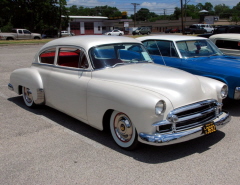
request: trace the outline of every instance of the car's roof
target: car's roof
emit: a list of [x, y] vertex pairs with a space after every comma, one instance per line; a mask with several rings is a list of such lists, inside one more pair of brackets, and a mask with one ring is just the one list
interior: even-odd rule
[[238, 33], [226, 33], [224, 34], [217, 34], [210, 36], [210, 39], [215, 39], [219, 38], [224, 39], [228, 39], [235, 40], [233, 39], [240, 40], [240, 34]]
[[162, 34], [160, 35], [149, 36], [135, 38], [141, 41], [146, 40], [155, 40], [159, 39], [164, 40], [179, 41], [186, 40], [199, 40], [208, 39], [206, 38], [193, 36], [179, 35], [174, 35], [164, 34]]
[[92, 47], [95, 46], [107, 44], [120, 43], [141, 43], [141, 42], [133, 38], [122, 36], [114, 36], [96, 35], [86, 35], [82, 36], [77, 36], [67, 37], [56, 39], [45, 44], [40, 50], [44, 49], [48, 47], [61, 46], [59, 45], [68, 46], [78, 46], [82, 47], [87, 50]]

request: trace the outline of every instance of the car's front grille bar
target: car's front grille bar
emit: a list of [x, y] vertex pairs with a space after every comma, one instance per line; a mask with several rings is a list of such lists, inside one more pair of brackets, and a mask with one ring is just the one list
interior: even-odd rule
[[208, 122], [210, 122], [218, 116], [220, 108], [221, 108], [222, 104], [219, 103], [215, 100], [205, 100], [207, 101], [203, 101], [199, 102], [175, 109], [169, 113], [166, 120], [156, 123], [152, 126], [157, 126], [157, 130], [159, 133], [176, 132], [177, 132], [189, 129], [195, 128]]

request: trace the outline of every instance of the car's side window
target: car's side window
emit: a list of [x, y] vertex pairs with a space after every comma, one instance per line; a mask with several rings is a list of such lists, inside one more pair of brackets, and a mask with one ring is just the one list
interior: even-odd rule
[[217, 47], [222, 48], [229, 49], [233, 49], [240, 50], [240, 41], [230, 41], [220, 40], [216, 40], [216, 43], [215, 43]]
[[143, 43], [146, 49], [148, 50], [149, 54], [154, 55], [160, 55], [160, 53], [158, 47], [156, 43], [156, 41], [152, 40], [148, 41], [143, 41]]
[[173, 57], [178, 57], [174, 44], [170, 41], [156, 41], [157, 43], [157, 45], [159, 49], [162, 56]]
[[84, 51], [78, 48], [66, 47], [63, 47], [59, 48], [59, 49], [57, 61], [57, 65], [61, 66], [77, 68], [88, 68], [88, 63], [85, 53], [84, 55]]
[[48, 49], [40, 54], [39, 59], [40, 63], [50, 64], [54, 64], [54, 60], [56, 51], [56, 48], [52, 48]]

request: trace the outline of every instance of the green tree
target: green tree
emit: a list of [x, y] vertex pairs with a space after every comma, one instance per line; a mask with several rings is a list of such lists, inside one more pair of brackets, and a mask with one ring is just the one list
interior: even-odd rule
[[[8, 24], [12, 25], [14, 27], [25, 28], [31, 31], [36, 31], [41, 32], [41, 30], [52, 28], [60, 28], [60, 24], [66, 26], [68, 20], [66, 4], [66, 0], [41, 0], [43, 1], [35, 0], [0, 0], [0, 6], [1, 10], [0, 13], [0, 28]], [[65, 15], [65, 17], [61, 19], [61, 15]]]
[[230, 10], [229, 6], [227, 6], [224, 4], [219, 4], [214, 7], [215, 15], [219, 16], [221, 18], [229, 18], [231, 15], [231, 8]]

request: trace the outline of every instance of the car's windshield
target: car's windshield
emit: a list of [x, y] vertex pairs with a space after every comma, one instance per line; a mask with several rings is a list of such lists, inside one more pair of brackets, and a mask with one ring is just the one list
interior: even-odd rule
[[207, 40], [203, 39], [205, 40], [196, 40], [184, 41], [180, 41], [176, 42], [178, 48], [183, 58], [187, 58], [202, 57], [207, 56], [205, 57], [212, 56], [219, 56], [224, 54], [218, 49], [216, 45], [215, 45], [209, 40]]
[[94, 69], [99, 69], [109, 67], [113, 67], [124, 64], [130, 64], [134, 63], [134, 64], [138, 63], [147, 62], [152, 62], [152, 60], [146, 50], [143, 46], [143, 45], [136, 43], [122, 43], [120, 44], [103, 45], [101, 46], [95, 47], [90, 50], [90, 55], [92, 64]]

